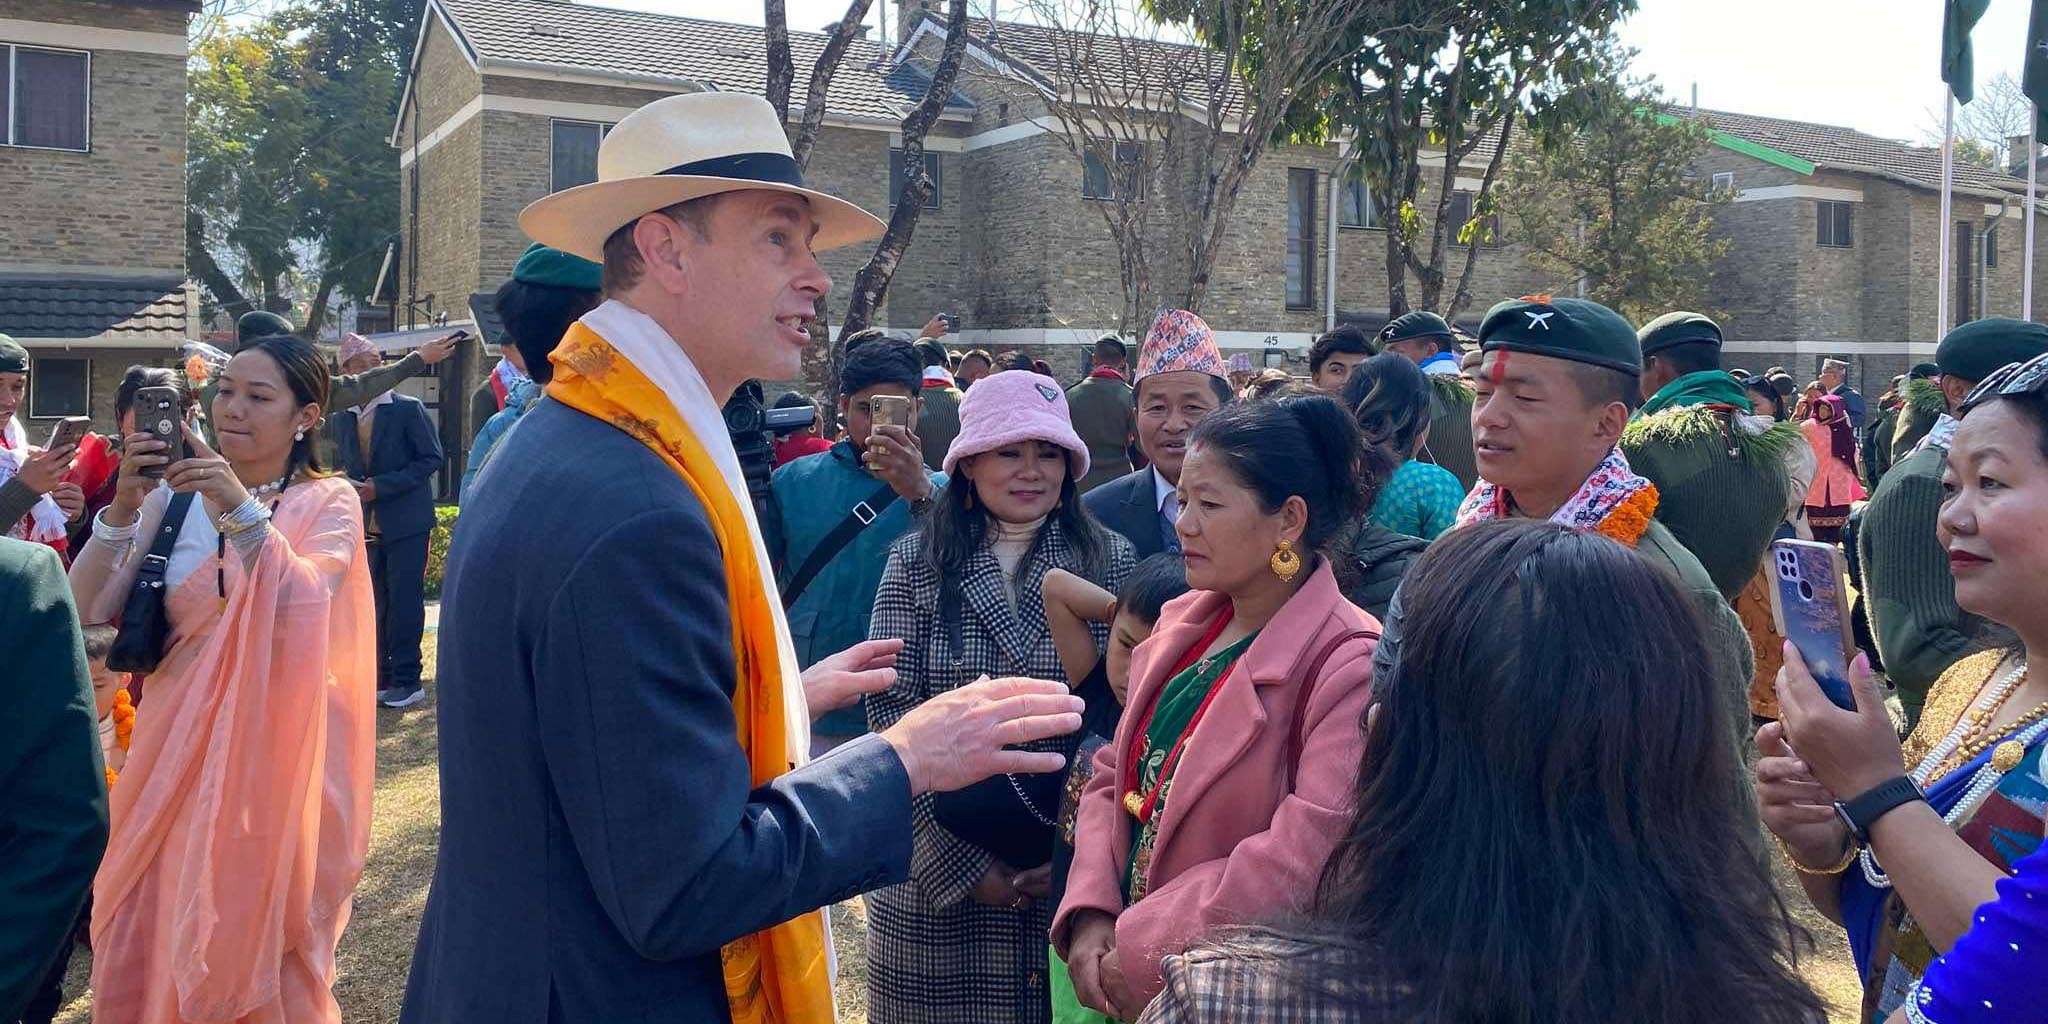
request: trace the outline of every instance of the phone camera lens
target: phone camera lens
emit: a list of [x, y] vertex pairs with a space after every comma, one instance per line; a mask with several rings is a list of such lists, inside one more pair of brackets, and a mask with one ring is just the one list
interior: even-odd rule
[[1811, 601], [1814, 596], [1814, 592], [1810, 583], [1802, 580], [1799, 584], [1799, 594], [1803, 600]]

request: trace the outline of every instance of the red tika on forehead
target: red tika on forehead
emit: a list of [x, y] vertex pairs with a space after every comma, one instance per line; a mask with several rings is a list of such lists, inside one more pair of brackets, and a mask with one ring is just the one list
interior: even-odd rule
[[1494, 352], [1496, 359], [1495, 364], [1490, 373], [1491, 383], [1496, 387], [1500, 387], [1503, 383], [1507, 373], [1511, 352], [1506, 349], [1499, 349]]

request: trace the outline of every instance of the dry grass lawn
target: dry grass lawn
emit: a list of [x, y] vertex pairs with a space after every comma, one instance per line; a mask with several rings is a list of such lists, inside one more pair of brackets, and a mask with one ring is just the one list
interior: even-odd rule
[[[337, 997], [349, 1024], [384, 1024], [398, 1020], [410, 956], [432, 874], [439, 821], [434, 700], [430, 699], [405, 711], [379, 711], [378, 773], [371, 844], [365, 876], [355, 896], [354, 915], [338, 955]], [[1790, 874], [1780, 867], [1789, 900], [1821, 944], [1817, 954], [1805, 964], [1807, 977], [1833, 1004], [1832, 1024], [1851, 1024], [1860, 991], [1840, 930], [1809, 911]], [[866, 1024], [862, 930], [866, 916], [859, 900], [834, 907], [832, 918], [839, 968], [838, 993], [842, 1024]], [[59, 1024], [85, 1024], [90, 1018], [89, 955], [81, 949], [74, 958], [65, 990], [73, 996], [58, 1017]], [[434, 654], [429, 637], [426, 667], [431, 678]]]

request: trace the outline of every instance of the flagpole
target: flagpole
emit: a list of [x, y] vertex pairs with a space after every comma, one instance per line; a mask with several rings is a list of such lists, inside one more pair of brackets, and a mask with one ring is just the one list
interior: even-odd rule
[[2022, 305], [2023, 319], [2032, 320], [2032, 298], [2034, 270], [2037, 169], [2038, 164], [2036, 130], [2039, 118], [2038, 105], [2029, 101], [2029, 126], [2026, 156], [2027, 162], [2027, 193], [2025, 207], [2024, 255], [2023, 262]]
[[1951, 245], [1953, 236], [1951, 198], [1953, 175], [1953, 137], [1954, 97], [1953, 89], [1945, 85], [1944, 120], [1944, 133], [1942, 143], [1942, 185], [1939, 208], [1938, 291], [1936, 306], [1936, 335], [1934, 340], [1937, 344], [1948, 334], [1950, 319], [1950, 299]]

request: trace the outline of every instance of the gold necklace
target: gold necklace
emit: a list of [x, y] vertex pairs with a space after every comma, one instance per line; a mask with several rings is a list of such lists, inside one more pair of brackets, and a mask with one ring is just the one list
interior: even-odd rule
[[[1943, 758], [1929, 778], [1939, 778], [1969, 762], [1988, 748], [2002, 735], [2011, 735], [2048, 716], [2048, 700], [2038, 704], [2001, 729], [1994, 731], [1993, 724], [2010, 697], [2028, 678], [2028, 667], [2022, 662], [2001, 688], [1996, 700], [1968, 709], [1959, 725], [1965, 727], [1949, 757]], [[1999, 749], [1994, 752], [1994, 761], [2004, 760], [2012, 762], [1998, 769], [2007, 772], [2025, 752], [2017, 743], [1999, 744]]]

